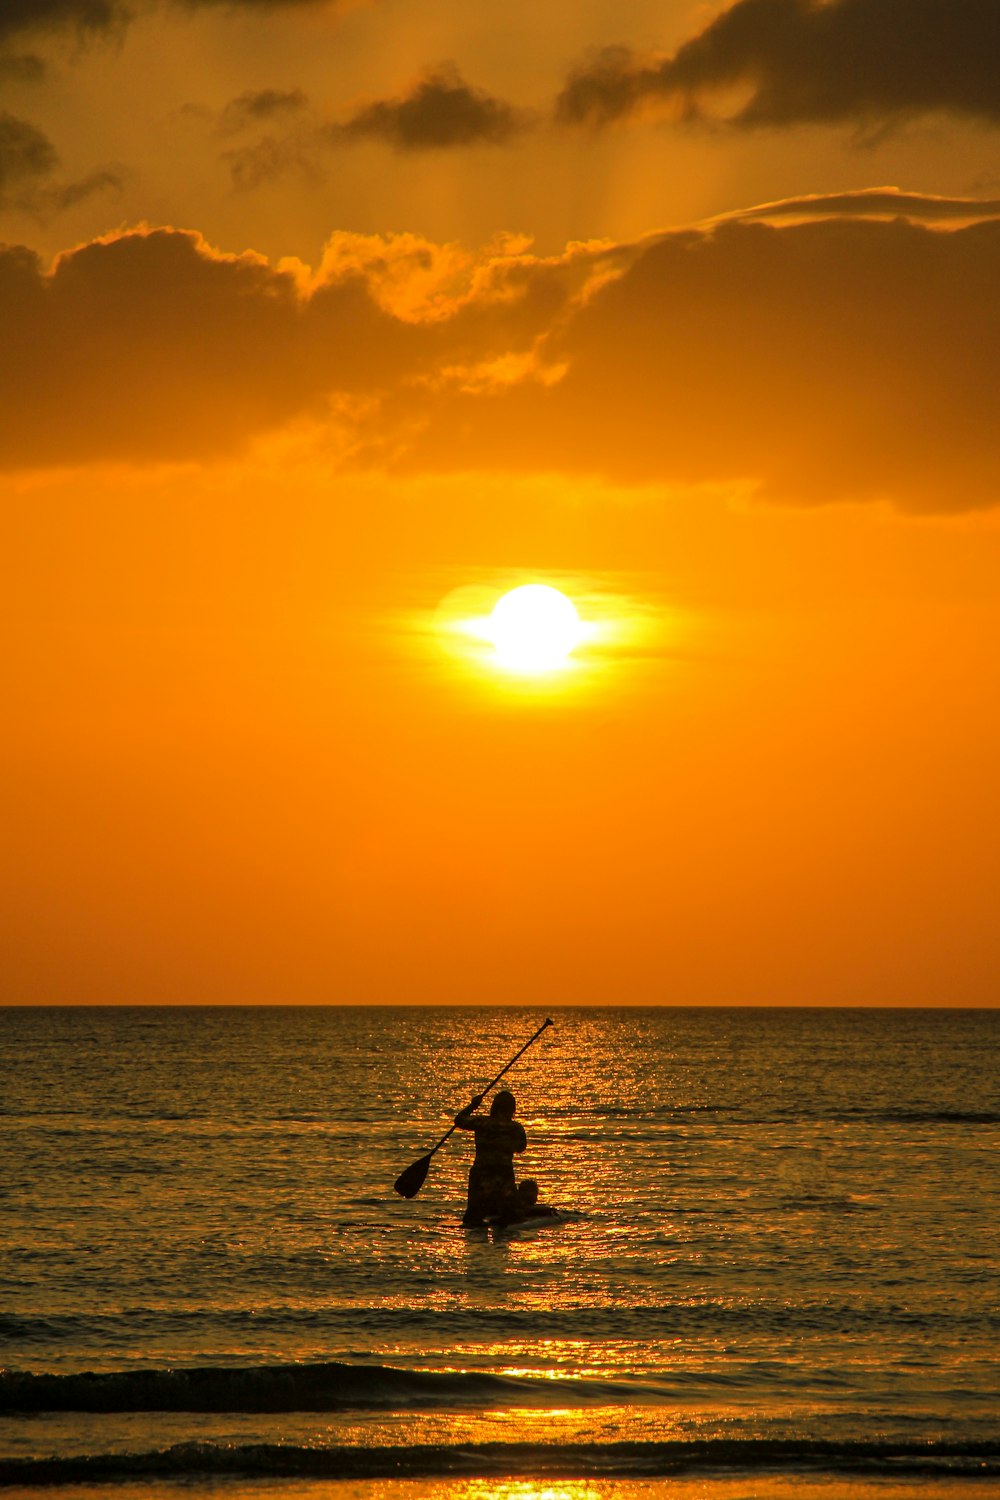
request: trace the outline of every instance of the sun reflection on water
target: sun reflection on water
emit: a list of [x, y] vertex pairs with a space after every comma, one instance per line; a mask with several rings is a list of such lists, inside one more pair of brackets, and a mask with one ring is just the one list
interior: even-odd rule
[[520, 1480], [498, 1482], [494, 1481], [475, 1480], [451, 1490], [450, 1494], [462, 1500], [602, 1500], [603, 1490], [601, 1486], [587, 1481], [566, 1481], [555, 1484]]

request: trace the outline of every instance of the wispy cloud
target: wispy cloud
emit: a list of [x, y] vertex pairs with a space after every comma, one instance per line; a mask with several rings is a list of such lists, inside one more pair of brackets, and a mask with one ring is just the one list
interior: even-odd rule
[[780, 220], [838, 216], [889, 218], [903, 216], [922, 221], [954, 221], [975, 222], [1000, 215], [1000, 200], [911, 193], [887, 186], [832, 194], [812, 194], [766, 203], [720, 215], [716, 221], [756, 219]]
[[42, 82], [46, 73], [46, 65], [41, 58], [33, 54], [17, 54], [0, 55], [0, 82], [7, 81], [22, 84], [32, 84]]
[[57, 166], [58, 157], [54, 147], [46, 135], [31, 123], [13, 116], [4, 110], [0, 115], [0, 203], [12, 193], [22, 191], [26, 184], [34, 183], [52, 173]]
[[309, 183], [319, 183], [325, 176], [315, 138], [315, 132], [298, 132], [283, 136], [278, 136], [270, 133], [244, 145], [231, 147], [221, 154], [229, 169], [234, 187], [241, 192], [252, 191], [267, 183], [277, 181], [294, 175]]
[[232, 134], [298, 113], [307, 107], [308, 99], [301, 88], [283, 89], [270, 87], [258, 90], [247, 91], [228, 102], [219, 114], [218, 127], [223, 134]]
[[60, 182], [56, 176], [59, 164], [58, 153], [50, 140], [37, 126], [0, 110], [0, 209], [24, 212], [43, 218], [60, 213], [99, 191], [120, 188], [122, 179], [116, 170], [102, 169], [76, 181]]
[[[293, 175], [313, 184], [324, 180], [331, 152], [367, 141], [382, 143], [400, 152], [437, 152], [506, 144], [530, 126], [528, 114], [466, 82], [453, 62], [427, 69], [402, 95], [362, 103], [345, 119], [334, 121], [319, 119], [301, 90], [268, 89], [242, 95], [228, 104], [218, 117], [219, 133], [245, 138], [222, 152], [236, 188], [244, 192]], [[274, 125], [255, 139], [247, 139], [254, 127]], [[280, 129], [281, 117], [293, 119], [288, 129]]]

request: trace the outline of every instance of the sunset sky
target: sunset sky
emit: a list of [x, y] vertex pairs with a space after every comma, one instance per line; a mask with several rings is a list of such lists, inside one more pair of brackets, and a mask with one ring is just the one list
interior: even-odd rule
[[[0, 0], [0, 437], [5, 1003], [387, 1003], [996, 1005], [1000, 980], [1000, 6], [992, 0], [507, 0]], [[475, 630], [503, 592], [528, 581], [557, 586], [577, 604], [585, 637], [563, 668], [525, 675], [505, 667]]]

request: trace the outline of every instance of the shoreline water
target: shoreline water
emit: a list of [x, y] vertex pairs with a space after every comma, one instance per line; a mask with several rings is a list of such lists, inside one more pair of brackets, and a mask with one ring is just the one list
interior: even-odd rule
[[106, 1485], [83, 1484], [3, 1488], [7, 1500], [73, 1500], [190, 1500], [191, 1494], [223, 1500], [991, 1500], [996, 1491], [992, 1480], [972, 1477], [826, 1476], [776, 1473], [755, 1475], [752, 1480], [727, 1474], [648, 1479], [619, 1479], [552, 1481], [483, 1479], [439, 1482], [408, 1479], [370, 1480], [336, 1480], [204, 1479], [194, 1489], [189, 1481], [116, 1484], [110, 1493]]
[[75, 1481], [65, 1484], [42, 1481], [44, 1487], [0, 1482], [3, 1494], [13, 1500], [100, 1500], [190, 1500], [191, 1494], [225, 1500], [986, 1500], [997, 1493], [995, 1474], [861, 1474], [848, 1471], [828, 1473], [757, 1470], [752, 1475], [712, 1471], [657, 1477], [563, 1478], [559, 1477], [387, 1478], [273, 1478], [202, 1475], [199, 1479], [115, 1481], [111, 1490], [106, 1482]]
[[491, 1235], [459, 1228], [468, 1153], [442, 1151], [419, 1198], [404, 1202], [391, 1192], [396, 1173], [441, 1133], [442, 1121], [538, 1025], [538, 1011], [292, 1010], [6, 1012], [10, 1062], [0, 1153], [9, 1252], [0, 1268], [0, 1482], [4, 1493], [150, 1500], [219, 1493], [231, 1500], [718, 1500], [907, 1499], [1000, 1491], [998, 1264], [987, 1227], [997, 1222], [1000, 1084], [983, 1064], [1000, 1038], [996, 1014], [573, 1011], [521, 1062], [515, 1083], [529, 1140], [528, 1174], [574, 1216], [542, 1233]]
[[739, 1475], [744, 1485], [784, 1478], [829, 1482], [849, 1478], [853, 1483], [985, 1481], [1000, 1482], [1000, 1442], [833, 1443], [765, 1440], [723, 1439], [710, 1441], [583, 1444], [551, 1443], [388, 1447], [296, 1447], [289, 1444], [260, 1445], [251, 1448], [188, 1442], [156, 1452], [0, 1461], [0, 1485], [24, 1487], [140, 1481], [203, 1483], [225, 1480], [245, 1485], [259, 1480], [382, 1482], [405, 1480], [442, 1485], [488, 1480], [540, 1484], [594, 1484], [621, 1479], [696, 1480], [710, 1484], [723, 1475]]

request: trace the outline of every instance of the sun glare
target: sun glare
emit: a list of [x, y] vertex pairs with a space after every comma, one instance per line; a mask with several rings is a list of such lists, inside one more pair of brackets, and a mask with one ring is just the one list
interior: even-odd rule
[[529, 584], [520, 586], [503, 595], [496, 604], [487, 623], [486, 636], [493, 644], [498, 659], [503, 666], [520, 672], [539, 672], [553, 669], [563, 664], [582, 638], [582, 626], [575, 606], [565, 594], [548, 585]]

